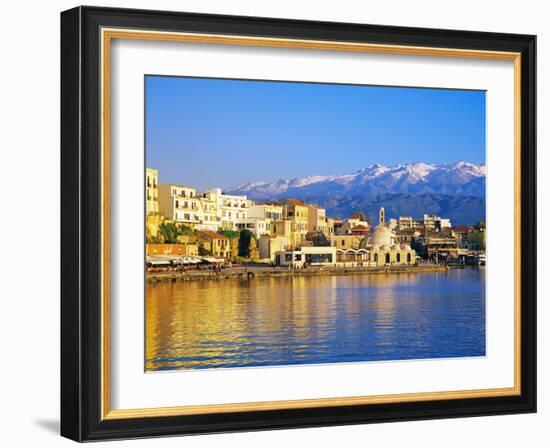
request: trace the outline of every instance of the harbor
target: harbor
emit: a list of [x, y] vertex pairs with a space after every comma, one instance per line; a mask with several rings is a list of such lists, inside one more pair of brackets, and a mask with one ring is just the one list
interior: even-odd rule
[[146, 284], [146, 370], [159, 370], [265, 366], [341, 362], [485, 356], [485, 268], [466, 267], [435, 272], [372, 271], [367, 275], [358, 275], [350, 269], [345, 276], [324, 270], [313, 275], [300, 271], [264, 276], [257, 274], [246, 280], [232, 275], [223, 282], [211, 277], [189, 282], [171, 281]]

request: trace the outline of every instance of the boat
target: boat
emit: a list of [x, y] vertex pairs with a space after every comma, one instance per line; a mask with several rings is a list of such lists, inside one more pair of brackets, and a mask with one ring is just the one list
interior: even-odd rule
[[478, 267], [479, 266], [485, 266], [486, 264], [486, 255], [484, 254], [479, 254], [477, 258]]

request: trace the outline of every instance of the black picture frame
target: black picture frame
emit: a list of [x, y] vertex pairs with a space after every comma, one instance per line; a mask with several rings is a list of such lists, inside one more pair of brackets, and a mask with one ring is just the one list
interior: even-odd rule
[[[324, 22], [92, 7], [78, 7], [61, 13], [61, 354], [61, 435], [71, 439], [81, 441], [306, 427], [536, 412], [536, 75], [536, 36], [525, 35]], [[521, 54], [521, 269], [521, 395], [513, 396], [312, 408], [105, 420], [101, 418], [101, 252], [100, 243], [101, 223], [100, 96], [100, 31], [102, 27], [283, 38], [401, 45], [410, 46], [517, 52]]]

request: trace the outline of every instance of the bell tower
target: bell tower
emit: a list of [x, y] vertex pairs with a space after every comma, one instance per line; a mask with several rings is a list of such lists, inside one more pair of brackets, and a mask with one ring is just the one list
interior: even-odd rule
[[385, 211], [384, 207], [381, 207], [379, 211], [379, 223], [380, 225], [384, 225], [385, 223]]

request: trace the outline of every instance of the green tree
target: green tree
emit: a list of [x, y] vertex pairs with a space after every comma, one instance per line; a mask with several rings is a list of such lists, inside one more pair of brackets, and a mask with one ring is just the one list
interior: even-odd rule
[[477, 222], [476, 223], [474, 226], [475, 229], [480, 231], [485, 229], [486, 228], [485, 221], [481, 220]]
[[159, 231], [164, 238], [165, 243], [173, 244], [176, 243], [179, 232], [178, 226], [171, 222], [167, 222], [169, 223], [163, 222], [159, 227]]
[[253, 237], [252, 232], [246, 229], [244, 229], [240, 231], [239, 238], [239, 246], [238, 255], [242, 257], [248, 257], [250, 254], [250, 242]]
[[196, 230], [186, 225], [182, 224], [181, 223], [178, 227], [178, 235], [180, 235], [191, 236], [196, 234]]
[[218, 233], [223, 236], [227, 238], [232, 239], [239, 238], [240, 234], [238, 231], [228, 230], [219, 230]]

